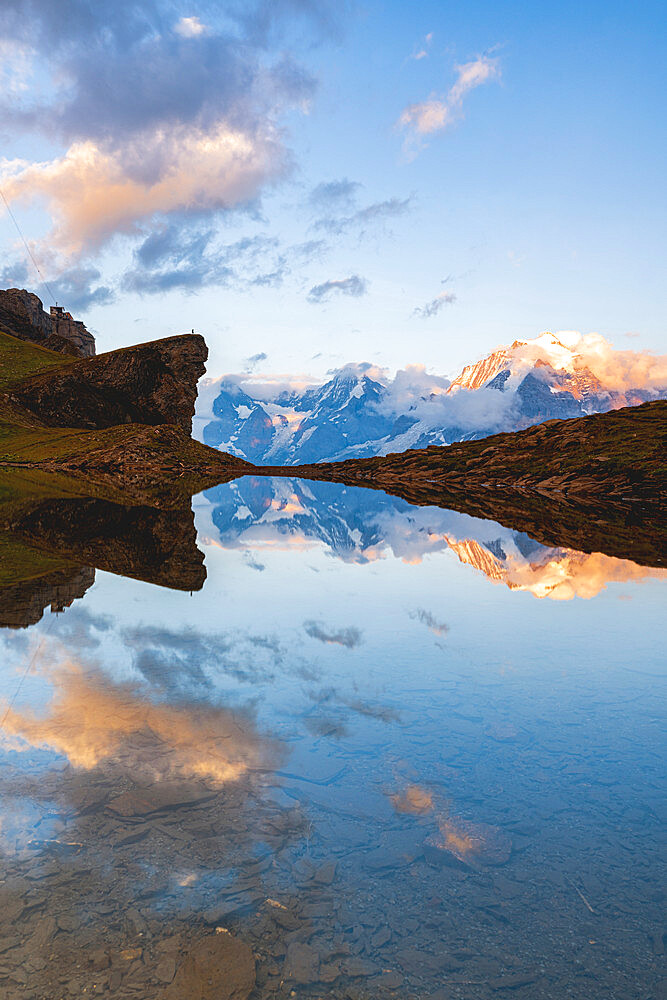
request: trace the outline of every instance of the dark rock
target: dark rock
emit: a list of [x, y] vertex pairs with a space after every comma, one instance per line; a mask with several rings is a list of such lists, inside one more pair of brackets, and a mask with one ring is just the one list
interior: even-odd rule
[[224, 1000], [246, 1000], [255, 985], [255, 961], [251, 950], [248, 945], [227, 933], [223, 932], [206, 938], [193, 947], [178, 969], [172, 982], [165, 991], [164, 1000]]
[[288, 946], [283, 973], [285, 979], [304, 984], [309, 984], [317, 981], [319, 974], [319, 956], [316, 950], [308, 944], [295, 941]]
[[126, 423], [139, 423], [148, 425], [177, 424], [190, 431], [197, 393], [197, 382], [204, 373], [208, 352], [204, 339], [198, 335], [183, 335], [126, 348], [78, 361], [26, 379], [10, 395], [11, 400], [33, 413], [47, 426], [98, 429]]
[[12, 288], [7, 290], [0, 290], [0, 330], [18, 338], [57, 352], [80, 357], [90, 357], [95, 355], [95, 339], [82, 322], [74, 319], [62, 308], [52, 307], [49, 315], [44, 311], [42, 302], [38, 296], [23, 289]]
[[131, 790], [123, 793], [110, 801], [107, 808], [118, 816], [129, 817], [148, 815], [152, 813], [175, 809], [200, 803], [213, 798], [215, 794], [202, 785], [185, 783], [157, 782], [154, 786], [143, 791], [137, 790]]
[[159, 962], [155, 970], [155, 976], [160, 982], [168, 984], [172, 982], [174, 978], [176, 970], [176, 964], [175, 959], [171, 956], [164, 956]]
[[510, 974], [490, 980], [488, 984], [491, 989], [495, 991], [513, 990], [518, 989], [536, 982], [537, 976], [533, 974]]

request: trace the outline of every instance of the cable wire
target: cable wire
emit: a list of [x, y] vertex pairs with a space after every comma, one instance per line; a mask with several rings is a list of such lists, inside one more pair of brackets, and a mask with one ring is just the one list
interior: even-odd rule
[[46, 281], [28, 244], [20, 228], [8, 201], [0, 187], [0, 196], [6, 207], [9, 215], [12, 220], [21, 239], [42, 283], [48, 292], [52, 301], [55, 302], [55, 297], [49, 285]]

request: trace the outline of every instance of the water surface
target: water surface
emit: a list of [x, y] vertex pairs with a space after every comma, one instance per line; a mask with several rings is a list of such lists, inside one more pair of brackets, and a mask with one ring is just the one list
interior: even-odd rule
[[433, 507], [415, 507], [381, 493], [294, 480], [243, 479], [195, 498], [195, 515], [208, 578], [192, 595], [84, 567], [55, 602], [64, 612], [43, 614], [33, 587], [29, 627], [0, 630], [2, 702], [0, 984], [6, 998], [105, 995], [147, 997], [196, 996], [185, 958], [200, 941], [228, 942], [229, 983], [216, 996], [248, 996], [244, 963], [251, 948], [257, 973], [252, 997], [650, 998], [659, 996], [664, 944], [664, 678], [660, 623], [666, 584], [660, 571], [611, 557], [546, 547], [496, 524]]

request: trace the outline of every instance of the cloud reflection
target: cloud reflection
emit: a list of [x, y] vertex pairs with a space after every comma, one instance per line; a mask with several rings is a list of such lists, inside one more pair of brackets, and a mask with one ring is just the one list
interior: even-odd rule
[[250, 716], [224, 707], [195, 703], [166, 704], [149, 700], [143, 687], [127, 683], [113, 683], [107, 678], [86, 669], [82, 663], [68, 659], [44, 670], [53, 687], [52, 697], [45, 711], [39, 714], [31, 708], [5, 707], [3, 741], [15, 750], [45, 749], [65, 756], [73, 767], [88, 770], [107, 764], [118, 764], [133, 774], [154, 780], [174, 778], [203, 780], [213, 787], [238, 780], [252, 770], [268, 766], [273, 750], [257, 732]]

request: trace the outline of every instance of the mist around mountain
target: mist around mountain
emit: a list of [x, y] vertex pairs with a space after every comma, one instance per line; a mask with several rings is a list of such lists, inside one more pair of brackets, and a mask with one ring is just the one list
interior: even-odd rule
[[[461, 562], [484, 574], [489, 580], [517, 591], [525, 591], [540, 599], [569, 600], [576, 597], [592, 598], [610, 582], [624, 582], [663, 574], [667, 571], [640, 566], [632, 561], [596, 553], [582, 553], [567, 548], [542, 545], [523, 532], [512, 530], [496, 522], [437, 507], [415, 507], [399, 498], [384, 493], [330, 483], [266, 477], [247, 476], [207, 491], [198, 500], [195, 518], [202, 543], [245, 552], [250, 570], [262, 572], [265, 567], [262, 560], [275, 550], [302, 550], [322, 546], [336, 559], [362, 565], [393, 557], [414, 564], [436, 553], [450, 552]], [[436, 631], [437, 623], [425, 621], [426, 626]]]
[[516, 342], [465, 368], [455, 380], [427, 373], [423, 366], [410, 366], [390, 378], [386, 371], [365, 363], [347, 365], [333, 373], [325, 383], [306, 387], [277, 384], [237, 374], [206, 380], [201, 384], [194, 425], [194, 435], [207, 445], [259, 464], [290, 465], [368, 457], [483, 437], [499, 431], [517, 430], [553, 418], [568, 419], [667, 397], [667, 361], [645, 353], [614, 350], [606, 340], [596, 334], [546, 333], [534, 339]]

